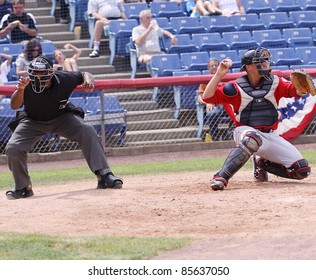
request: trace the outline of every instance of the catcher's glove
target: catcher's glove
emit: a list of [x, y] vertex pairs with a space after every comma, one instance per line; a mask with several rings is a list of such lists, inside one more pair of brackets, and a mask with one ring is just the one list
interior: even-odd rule
[[309, 93], [312, 95], [316, 95], [316, 88], [310, 75], [304, 71], [302, 70], [296, 70], [292, 72], [290, 76], [290, 79], [294, 87], [300, 92], [304, 94], [308, 94]]

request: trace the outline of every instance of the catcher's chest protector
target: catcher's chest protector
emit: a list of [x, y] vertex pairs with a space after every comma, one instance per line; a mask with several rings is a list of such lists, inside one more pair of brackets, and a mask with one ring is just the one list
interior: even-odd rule
[[245, 125], [253, 127], [260, 127], [271, 126], [278, 121], [278, 112], [276, 106], [276, 101], [274, 95], [274, 87], [272, 87], [274, 79], [270, 80], [263, 79], [262, 83], [259, 87], [255, 88], [251, 86], [246, 77], [242, 77], [237, 80], [237, 84], [239, 88], [241, 96], [241, 105], [239, 109], [239, 113], [236, 117], [239, 122]]

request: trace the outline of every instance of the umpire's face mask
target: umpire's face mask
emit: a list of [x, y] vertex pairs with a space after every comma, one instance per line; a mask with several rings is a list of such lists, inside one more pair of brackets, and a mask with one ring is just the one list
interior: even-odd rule
[[36, 93], [40, 93], [44, 91], [48, 85], [52, 77], [52, 75], [48, 73], [50, 71], [45, 71], [47, 73], [44, 73], [44, 71], [34, 71], [33, 72], [33, 73], [29, 75], [31, 82], [32, 88]]

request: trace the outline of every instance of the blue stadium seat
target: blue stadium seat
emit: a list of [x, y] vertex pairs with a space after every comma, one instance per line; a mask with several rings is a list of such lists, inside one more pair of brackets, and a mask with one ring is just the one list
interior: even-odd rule
[[266, 13], [273, 12], [273, 10], [265, 1], [251, 0], [243, 0], [243, 5], [245, 9], [246, 14], [257, 13], [255, 14]]
[[209, 33], [213, 33], [218, 32], [222, 33], [223, 32], [232, 32], [237, 31], [237, 28], [229, 21], [228, 17], [224, 16], [202, 16], [201, 15], [200, 20], [201, 25], [205, 27]]
[[183, 17], [171, 17], [170, 20], [170, 26], [175, 30], [177, 34], [190, 34], [190, 35], [194, 33], [206, 33], [207, 29], [203, 26], [200, 23], [199, 19], [195, 17], [190, 17], [187, 16]]
[[55, 44], [51, 41], [46, 40], [42, 42], [40, 42], [42, 49], [42, 53], [47, 56], [51, 59], [54, 59], [53, 55], [56, 49], [56, 48]]
[[228, 45], [229, 45], [231, 50], [239, 50], [244, 49], [255, 48], [259, 47], [259, 43], [254, 40], [253, 39], [251, 35], [250, 31], [241, 31], [237, 32], [224, 32], [222, 33], [223, 41]]
[[206, 70], [209, 58], [209, 53], [205, 51], [204, 52], [184, 53], [180, 54], [181, 65], [188, 71], [199, 71]]
[[301, 10], [301, 6], [295, 3], [295, 1], [291, 0], [269, 0], [269, 6], [276, 12], [287, 12], [287, 13], [291, 11], [297, 11]]
[[23, 51], [23, 44], [19, 43], [10, 43], [6, 44], [0, 44], [0, 53], [4, 53], [12, 56], [13, 58], [12, 62], [13, 61], [15, 61], [18, 55], [22, 53]]
[[300, 65], [291, 65], [290, 64], [289, 69], [293, 70], [297, 70], [312, 69], [316, 69], [316, 64], [302, 64]]
[[[154, 77], [168, 76], [172, 76], [173, 72], [177, 71], [181, 71], [185, 69], [181, 66], [181, 61], [179, 55], [174, 53], [175, 54], [168, 54], [154, 55], [151, 60], [150, 65], [151, 76]], [[157, 100], [158, 92], [159, 88], [155, 87], [153, 91], [152, 100], [155, 101]]]
[[281, 31], [286, 28], [295, 28], [296, 26], [293, 21], [294, 20], [290, 20], [287, 13], [285, 12], [273, 12], [271, 13], [261, 13], [260, 16], [260, 21], [265, 24], [267, 30], [268, 29], [280, 29]]
[[274, 70], [279, 70], [284, 71], [285, 70], [289, 70], [289, 66], [285, 65], [275, 66], [271, 65], [271, 69]]
[[172, 34], [176, 34], [178, 32], [173, 28], [171, 26], [168, 18], [164, 17], [158, 17], [160, 18], [155, 18], [155, 20], [156, 20], [159, 27], [172, 33]]
[[283, 36], [285, 40], [287, 40], [289, 46], [292, 47], [309, 46], [313, 46], [314, 44], [312, 36], [312, 33], [310, 28], [295, 28], [291, 29], [284, 29], [283, 32]]
[[316, 11], [294, 11], [289, 13], [289, 18], [293, 21], [297, 28], [305, 28], [303, 27], [311, 28], [316, 27]]
[[233, 63], [232, 68], [239, 68], [242, 66], [241, 63], [241, 58], [237, 51], [238, 50], [231, 50], [225, 51], [225, 50], [223, 51], [210, 51], [209, 55], [211, 59], [212, 57], [216, 58], [220, 61], [221, 61], [226, 58], [230, 58], [231, 59]]
[[175, 17], [179, 17], [186, 16], [185, 14], [176, 2], [151, 2], [150, 7], [151, 10], [154, 17], [168, 17], [166, 18]]
[[[120, 104], [119, 100], [116, 96], [112, 96], [104, 95], [102, 100], [100, 96], [96, 97], [86, 97], [87, 111], [92, 113], [86, 116], [85, 119], [86, 122], [91, 123], [96, 130], [99, 135], [101, 135], [103, 129], [101, 124], [104, 124], [104, 131], [106, 136], [120, 135], [116, 143], [118, 146], [122, 146], [124, 143], [127, 128], [126, 119], [127, 110], [123, 109]], [[103, 101], [103, 112], [101, 112], [102, 105], [101, 104]], [[101, 119], [104, 118], [104, 120]]]
[[87, 104], [85, 99], [82, 95], [81, 97], [71, 97], [67, 100], [70, 102], [75, 106], [77, 107], [81, 107], [84, 111], [86, 115], [87, 114], [90, 113], [87, 110]]
[[307, 11], [310, 10], [314, 10], [315, 12], [316, 8], [316, 0], [296, 0], [296, 2], [302, 9], [303, 10]]
[[132, 34], [132, 29], [138, 25], [138, 23], [136, 19], [131, 19], [127, 20], [112, 20], [110, 21], [108, 31], [109, 29], [109, 39], [110, 57], [109, 64], [112, 65], [114, 61], [115, 55], [129, 56], [129, 52], [127, 52], [126, 47], [130, 40], [130, 38]]
[[7, 75], [8, 82], [12, 84], [16, 84], [19, 79], [19, 78], [16, 73], [16, 64], [15, 62], [11, 62], [11, 67], [9, 73]]
[[162, 37], [162, 45], [163, 45], [162, 49], [166, 52], [170, 54], [174, 54], [174, 53], [178, 54], [186, 52], [194, 52], [198, 51], [198, 47], [196, 46], [195, 42], [193, 42], [189, 34], [181, 34], [176, 36], [177, 40], [177, 44], [172, 46], [170, 38], [165, 37], [167, 36]]
[[295, 50], [295, 51], [298, 56], [302, 61], [303, 64], [316, 64], [316, 48], [315, 46], [312, 46], [308, 47], [297, 47]]
[[218, 33], [210, 33], [196, 34], [192, 34], [192, 41], [195, 42], [196, 46], [197, 46], [199, 51], [206, 51], [223, 50], [227, 50], [230, 48], [229, 47], [223, 40], [220, 33], [216, 32]]
[[283, 48], [288, 46], [287, 42], [283, 37], [280, 30], [278, 29], [272, 29], [268, 30], [263, 30], [253, 31], [252, 34], [253, 39], [260, 44], [261, 47], [268, 48]]
[[302, 64], [302, 60], [300, 59], [296, 53], [294, 48], [274, 48], [276, 49], [271, 49], [269, 50], [272, 56], [272, 58], [274, 65], [278, 66], [283, 65], [289, 65], [287, 66], [294, 65], [298, 65]]
[[[197, 104], [196, 100], [197, 96], [196, 92], [199, 86], [198, 83], [197, 85], [181, 86], [174, 86], [174, 91], [175, 111], [174, 118], [177, 119], [179, 118], [181, 108], [190, 109], [196, 109]], [[173, 76], [188, 76], [201, 75], [201, 71], [175, 71], [174, 73], [173, 71]]]
[[261, 22], [260, 23], [259, 18], [257, 14], [246, 14], [244, 15], [234, 15], [230, 18], [230, 22], [239, 30], [237, 31], [247, 31], [260, 30], [264, 30], [266, 29], [265, 25]]
[[134, 3], [124, 3], [123, 6], [125, 10], [125, 12], [127, 19], [136, 19], [139, 23], [139, 13], [143, 10], [147, 10], [148, 8], [148, 4], [145, 2], [138, 2]]

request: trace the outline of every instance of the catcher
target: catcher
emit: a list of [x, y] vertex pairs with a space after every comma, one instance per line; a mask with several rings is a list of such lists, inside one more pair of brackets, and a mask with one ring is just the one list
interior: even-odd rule
[[242, 66], [240, 71], [246, 71], [247, 74], [234, 81], [220, 85], [219, 84], [224, 75], [228, 73], [231, 63], [231, 59], [224, 59], [220, 64], [215, 74], [209, 82], [203, 95], [204, 102], [215, 104], [222, 104], [235, 125], [234, 134], [234, 140], [237, 146], [232, 149], [220, 171], [216, 173], [211, 181], [211, 188], [214, 190], [223, 190], [227, 185], [229, 180], [248, 160], [253, 154], [253, 175], [255, 180], [259, 182], [268, 182], [268, 172], [281, 177], [300, 180], [306, 178], [310, 174], [311, 170], [307, 161], [303, 158], [301, 154], [292, 144], [285, 140], [274, 131], [277, 127], [279, 118], [277, 107], [280, 99], [283, 97], [299, 97], [307, 93], [311, 93], [316, 92], [312, 83], [310, 87], [301, 87], [296, 89], [293, 83], [284, 79], [271, 74], [271, 56], [269, 51], [264, 48], [258, 48], [256, 49], [250, 49], [245, 52], [241, 60]]
[[27, 154], [32, 148], [35, 143], [46, 134], [55, 134], [60, 135], [70, 140], [78, 142], [89, 166], [92, 172], [97, 175], [98, 179], [97, 187], [102, 189], [109, 188], [117, 189], [122, 187], [123, 181], [119, 178], [114, 176], [107, 162], [103, 148], [93, 127], [89, 124], [83, 122], [84, 113], [81, 108], [75, 106], [68, 102], [69, 97], [73, 91], [78, 85], [82, 85], [83, 90], [87, 92], [93, 91], [94, 87], [94, 77], [88, 72], [82, 72], [54, 71], [52, 61], [48, 58], [44, 56], [40, 56], [31, 61], [27, 70], [29, 77], [21, 77], [11, 98], [11, 105], [12, 109], [17, 109], [24, 105], [24, 110], [10, 127], [14, 131], [5, 149], [9, 167], [12, 172], [15, 183], [15, 189], [7, 191], [6, 195], [8, 199], [17, 199], [30, 197], [34, 195], [30, 178], [28, 173], [27, 162]]

